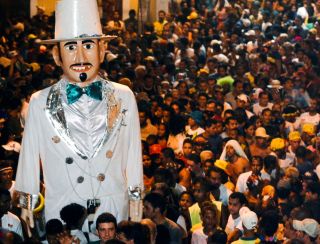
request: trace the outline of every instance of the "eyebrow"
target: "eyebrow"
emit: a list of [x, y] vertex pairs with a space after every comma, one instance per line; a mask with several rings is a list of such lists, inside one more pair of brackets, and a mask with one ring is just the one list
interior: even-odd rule
[[72, 42], [68, 42], [63, 45], [65, 46], [73, 44], [72, 45], [77, 44], [78, 43], [74, 41]]
[[82, 44], [90, 43], [94, 43], [94, 41], [92, 40], [84, 40], [83, 39]]

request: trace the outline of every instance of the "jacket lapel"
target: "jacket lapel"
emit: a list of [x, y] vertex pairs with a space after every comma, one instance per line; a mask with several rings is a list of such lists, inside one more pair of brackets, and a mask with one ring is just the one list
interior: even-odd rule
[[[51, 122], [56, 131], [69, 147], [73, 151], [77, 154], [84, 159], [88, 159], [88, 156], [83, 153], [77, 146], [70, 133], [65, 116], [64, 111], [62, 104], [61, 97], [61, 81], [52, 86], [50, 90], [47, 98], [46, 109], [46, 114], [48, 118]], [[116, 99], [115, 92], [114, 88], [111, 82], [104, 80], [103, 83], [103, 96], [106, 100], [107, 108], [106, 128], [104, 134], [101, 138], [98, 144], [97, 148], [94, 149], [94, 153], [89, 157], [91, 158], [95, 157], [105, 144], [109, 141], [111, 137], [116, 131], [120, 129], [120, 126], [125, 126], [123, 120], [126, 114], [126, 110], [122, 108], [122, 103], [121, 99]]]
[[58, 82], [58, 83], [52, 86], [50, 90], [47, 98], [46, 109], [46, 114], [48, 118], [51, 122], [56, 131], [69, 147], [69, 148], [77, 154], [83, 159], [87, 159], [87, 157], [76, 145], [70, 134], [65, 117], [64, 111], [61, 100], [61, 82]]

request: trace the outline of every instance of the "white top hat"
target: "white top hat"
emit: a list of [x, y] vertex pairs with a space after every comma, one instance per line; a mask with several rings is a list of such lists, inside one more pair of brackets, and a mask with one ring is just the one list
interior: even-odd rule
[[56, 6], [55, 19], [56, 17], [55, 30], [55, 39], [43, 40], [42, 43], [47, 44], [54, 44], [61, 41], [69, 41], [85, 39], [112, 39], [117, 36], [109, 36], [103, 35], [100, 20], [98, 9], [97, 2], [96, 0], [58, 0]]

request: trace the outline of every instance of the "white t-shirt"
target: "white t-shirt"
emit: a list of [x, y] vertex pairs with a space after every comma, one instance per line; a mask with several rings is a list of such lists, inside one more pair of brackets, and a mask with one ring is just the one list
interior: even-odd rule
[[226, 231], [227, 235], [231, 233], [236, 229], [234, 228], [240, 229], [238, 230], [243, 231], [242, 222], [239, 215], [239, 217], [238, 218], [234, 219], [233, 219], [231, 214], [230, 213], [227, 224], [225, 228], [225, 233]]
[[310, 112], [305, 112], [300, 115], [300, 122], [301, 126], [306, 123], [310, 123], [315, 125], [316, 127], [319, 124], [320, 120], [320, 114], [318, 113], [316, 113], [316, 114], [312, 116], [308, 113]]
[[[248, 178], [252, 175], [252, 171], [248, 171], [250, 172], [245, 172], [240, 174], [237, 181], [236, 186], [236, 190], [239, 192], [243, 193], [247, 191], [248, 190], [247, 183]], [[271, 180], [270, 177], [270, 175], [263, 172], [261, 172], [261, 179], [264, 180]]]
[[1, 219], [2, 228], [3, 228], [16, 233], [22, 237], [23, 238], [22, 226], [20, 221], [18, 217], [10, 212], [6, 213]]
[[258, 104], [260, 103], [255, 103], [253, 106], [253, 111], [255, 115], [260, 116], [263, 110], [267, 108], [272, 109], [273, 103], [268, 103], [267, 106], [263, 107]]

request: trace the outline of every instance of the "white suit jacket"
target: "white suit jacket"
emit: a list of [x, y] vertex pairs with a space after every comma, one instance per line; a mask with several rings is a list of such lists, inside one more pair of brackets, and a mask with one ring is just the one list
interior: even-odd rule
[[[63, 106], [61, 106], [61, 80], [57, 84], [32, 94], [22, 143], [16, 179], [16, 190], [23, 193], [32, 194], [39, 194], [40, 172], [40, 160], [42, 166], [44, 183], [46, 188], [45, 197], [45, 213], [46, 221], [53, 218], [60, 218], [59, 211], [65, 206], [71, 203], [77, 203], [87, 207], [87, 200], [94, 198], [101, 200], [101, 204], [95, 214], [95, 219], [103, 212], [109, 212], [115, 215], [118, 221], [128, 218], [128, 187], [133, 186], [143, 187], [143, 178], [141, 152], [140, 129], [136, 102], [133, 94], [128, 87], [108, 81], [103, 81], [103, 96], [107, 103], [107, 128], [101, 141], [95, 150], [95, 154], [91, 157], [85, 156], [71, 136], [66, 121]], [[112, 109], [115, 104], [119, 105], [117, 110]]]

